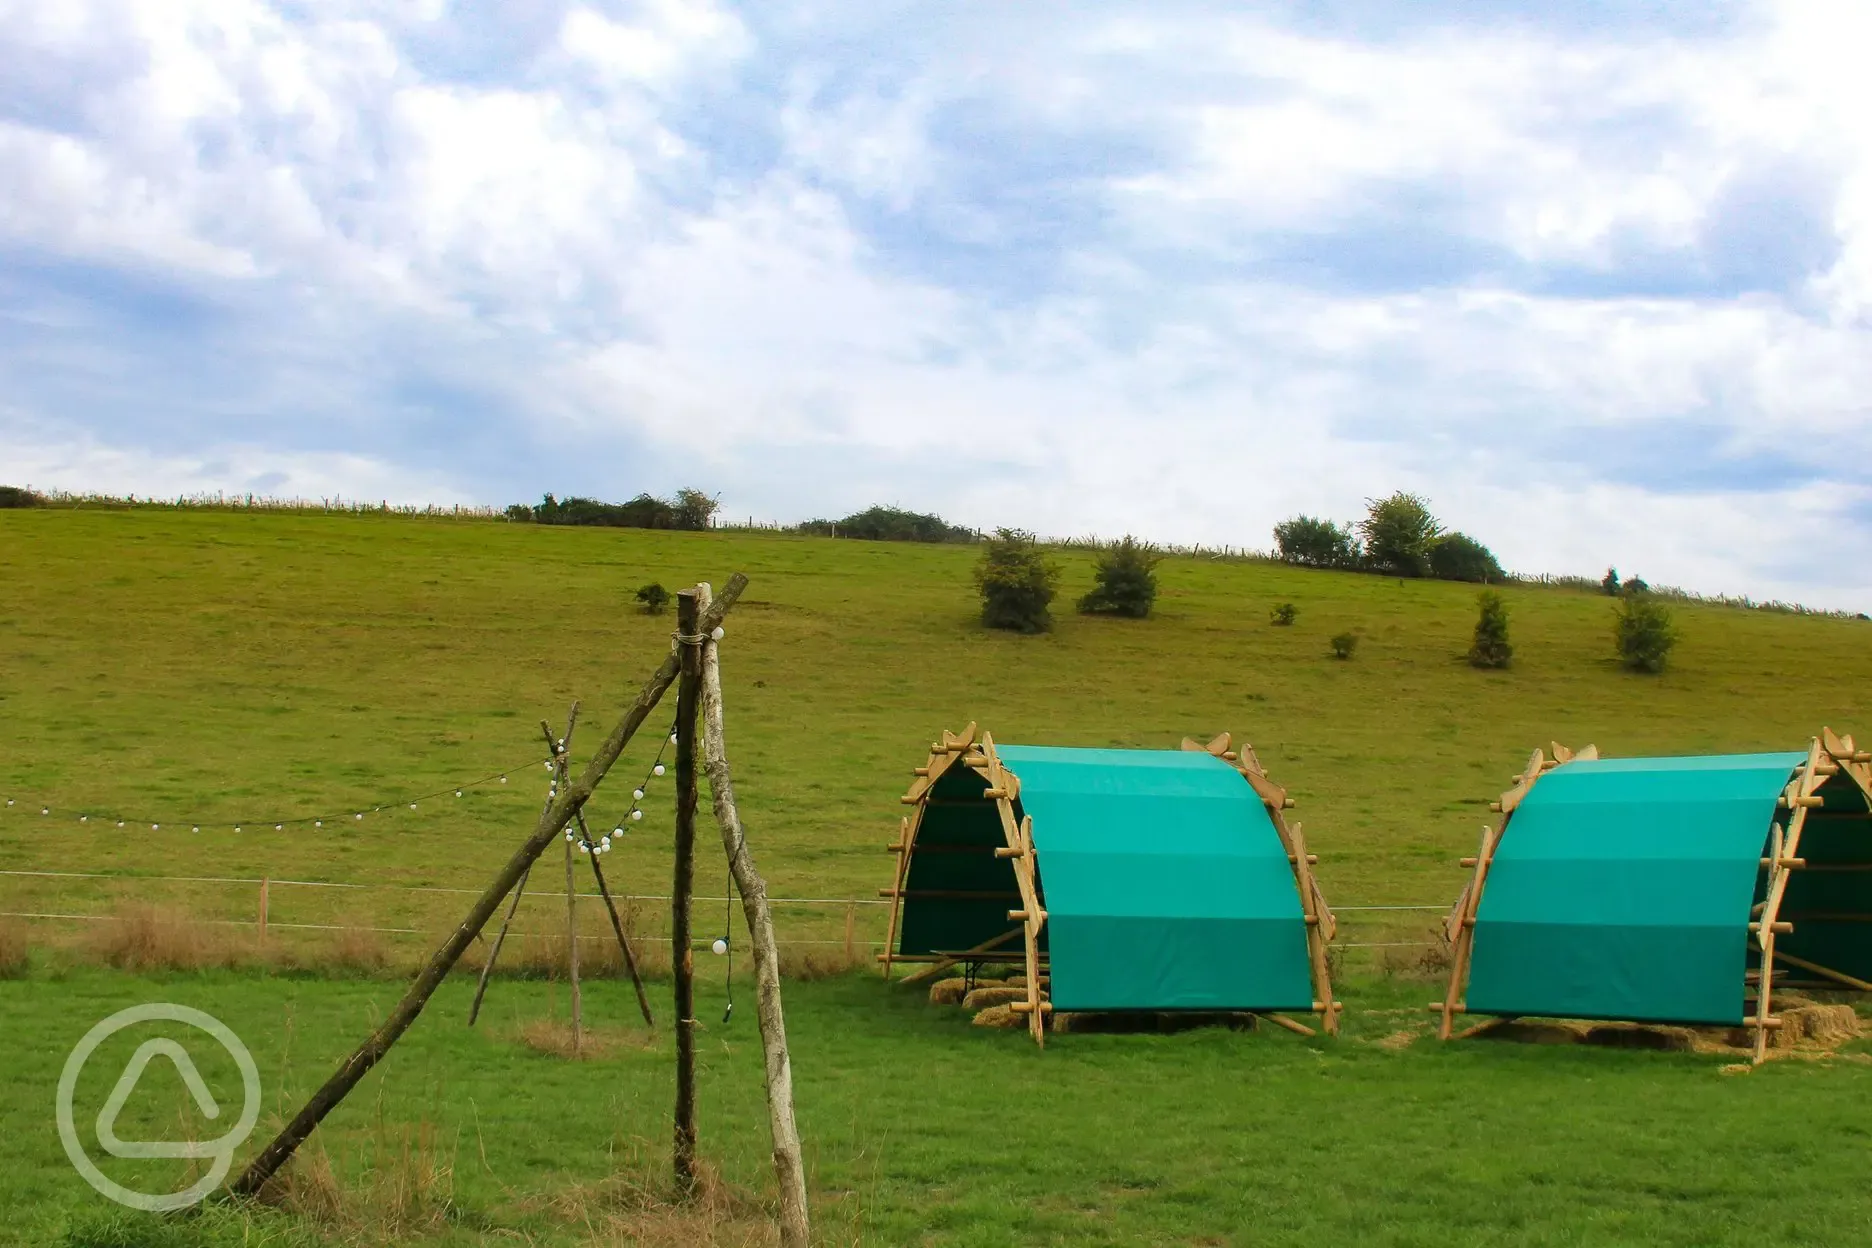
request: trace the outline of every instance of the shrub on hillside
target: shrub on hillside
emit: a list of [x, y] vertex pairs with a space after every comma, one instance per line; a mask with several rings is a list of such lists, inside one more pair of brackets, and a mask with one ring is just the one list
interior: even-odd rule
[[1477, 668], [1496, 669], [1509, 667], [1513, 651], [1509, 640], [1508, 609], [1500, 594], [1494, 591], [1483, 591], [1478, 597], [1479, 612], [1471, 647], [1467, 655], [1468, 662]]
[[47, 501], [43, 496], [29, 489], [0, 485], [0, 508], [28, 508], [45, 506]]
[[1614, 609], [1614, 638], [1621, 665], [1632, 671], [1655, 673], [1663, 671], [1670, 652], [1678, 638], [1669, 609], [1659, 600], [1645, 593], [1632, 593], [1628, 590]]
[[1600, 584], [1602, 591], [1609, 596], [1618, 596], [1621, 589], [1621, 582], [1615, 567], [1609, 567]]
[[1415, 494], [1399, 491], [1384, 499], [1370, 500], [1367, 517], [1356, 526], [1363, 541], [1365, 561], [1370, 568], [1400, 576], [1429, 576], [1431, 549], [1441, 534], [1441, 527], [1429, 509], [1427, 501]]
[[1358, 644], [1358, 636], [1350, 632], [1341, 632], [1330, 639], [1330, 644], [1334, 658], [1342, 660], [1350, 660]]
[[1270, 623], [1279, 626], [1289, 626], [1294, 623], [1297, 613], [1295, 605], [1290, 602], [1277, 605], [1270, 611]]
[[1045, 632], [1051, 628], [1050, 604], [1056, 593], [1059, 571], [1037, 546], [1034, 533], [1001, 527], [990, 538], [973, 574], [982, 598], [982, 621], [986, 626], [1029, 633]]
[[1649, 590], [1648, 583], [1640, 577], [1634, 576], [1625, 581], [1618, 591], [1621, 596], [1627, 597], [1648, 594]]
[[1358, 566], [1360, 557], [1358, 541], [1350, 527], [1342, 527], [1328, 520], [1300, 515], [1277, 524], [1274, 529], [1278, 557], [1284, 561], [1304, 566], [1328, 568], [1352, 568]]
[[913, 512], [894, 507], [877, 505], [835, 521], [823, 519], [808, 520], [799, 526], [800, 532], [854, 539], [929, 542], [971, 542], [978, 539], [974, 530], [949, 523], [936, 514]]
[[647, 614], [661, 614], [666, 608], [672, 595], [659, 583], [652, 582], [636, 590], [635, 598], [642, 606], [642, 610]]
[[1505, 579], [1504, 571], [1491, 551], [1478, 540], [1458, 532], [1448, 532], [1438, 537], [1429, 548], [1430, 574], [1439, 579], [1474, 583], [1499, 583]]
[[23, 923], [10, 919], [0, 919], [0, 979], [17, 979], [27, 975], [31, 964], [29, 935]]
[[1150, 544], [1138, 542], [1128, 534], [1122, 541], [1103, 548], [1095, 561], [1095, 587], [1078, 601], [1078, 610], [1082, 613], [1102, 613], [1142, 619], [1149, 615], [1157, 592], [1156, 569], [1162, 558]]
[[542, 502], [530, 508], [517, 505], [508, 508], [506, 513], [510, 519], [531, 519], [535, 523], [672, 530], [703, 530], [710, 527], [720, 503], [700, 490], [682, 489], [673, 502], [659, 499], [646, 493], [620, 504], [605, 503], [598, 500], [575, 496], [560, 501], [550, 493], [543, 496]]

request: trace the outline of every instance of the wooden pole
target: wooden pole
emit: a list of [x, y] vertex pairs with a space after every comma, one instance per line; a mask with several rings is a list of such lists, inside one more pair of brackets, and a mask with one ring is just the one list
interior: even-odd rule
[[268, 934], [269, 906], [269, 880], [264, 875], [260, 883], [258, 914], [258, 934], [260, 941], [264, 943]]
[[[468, 1025], [472, 1027], [477, 1019], [491, 975], [522, 898], [531, 870], [530, 865], [520, 876], [515, 886], [508, 909], [480, 972], [468, 1019]], [[542, 815], [551, 808], [559, 787], [556, 783], [551, 786], [543, 802]], [[549, 739], [549, 751], [553, 747]]]
[[647, 1025], [655, 1027], [646, 991], [625, 932], [598, 861], [598, 855], [590, 855], [591, 865], [599, 892], [606, 908], [636, 993], [641, 1012]]
[[[459, 926], [436, 951], [387, 1018], [338, 1068], [229, 1188], [235, 1196], [252, 1197], [382, 1057], [416, 1019], [424, 1005], [521, 876], [586, 803], [638, 728], [678, 676], [679, 658], [672, 653], [652, 675], [635, 702], [616, 725], [575, 783], [560, 791], [552, 806], [541, 816], [532, 835], [518, 849], [473, 905]], [[712, 630], [726, 614], [747, 584], [745, 575], [736, 574], [696, 627]]]
[[522, 898], [530, 871], [530, 867], [522, 872], [513, 890], [510, 905], [480, 973], [467, 1024], [472, 1027], [476, 1021], [490, 977], [515, 914]]
[[[582, 1054], [582, 1004], [579, 971], [579, 932], [576, 911], [575, 845], [572, 838], [564, 841], [565, 857], [565, 890], [568, 927], [568, 969], [570, 989], [570, 1010], [573, 1035], [573, 1053], [575, 1058]], [[575, 701], [569, 714], [565, 738], [556, 744], [550, 728], [543, 720], [540, 726], [552, 755], [556, 790], [568, 783], [568, 758], [572, 736], [577, 720], [579, 704]], [[574, 816], [583, 832], [582, 813]]]
[[696, 1188], [695, 1053], [694, 983], [690, 915], [694, 860], [694, 823], [697, 800], [695, 729], [702, 661], [700, 606], [696, 588], [678, 591], [678, 653], [680, 665], [676, 735], [675, 831], [671, 937], [676, 1037], [676, 1090], [673, 1161], [677, 1187], [685, 1198], [693, 1196]]
[[[780, 1227], [782, 1248], [804, 1248], [809, 1242], [809, 1221], [803, 1161], [794, 1112], [789, 1053], [783, 1016], [777, 947], [765, 882], [756, 869], [737, 811], [726, 750], [718, 648], [712, 639], [704, 645], [701, 695], [705, 762], [716, 816], [751, 938], [757, 997], [757, 1018], [763, 1048], [775, 1174], [780, 1197]], [[853, 940], [856, 908], [848, 903], [846, 927], [848, 958]], [[701, 605], [708, 606], [709, 587], [697, 586]]]

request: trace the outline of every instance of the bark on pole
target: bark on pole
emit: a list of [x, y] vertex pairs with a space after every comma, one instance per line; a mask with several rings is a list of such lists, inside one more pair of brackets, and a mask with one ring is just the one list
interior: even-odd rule
[[[808, 1204], [801, 1145], [795, 1120], [789, 1055], [782, 1008], [777, 948], [765, 883], [756, 869], [739, 820], [725, 747], [724, 715], [717, 644], [712, 639], [704, 644], [701, 698], [705, 765], [711, 789], [713, 808], [750, 932], [757, 991], [757, 1017], [764, 1056], [773, 1155], [780, 1200], [780, 1227], [782, 1248], [804, 1248], [809, 1242]], [[698, 586], [702, 606], [709, 606], [709, 586]], [[851, 938], [848, 908], [848, 945]]]
[[[459, 926], [433, 955], [386, 1020], [341, 1065], [228, 1189], [236, 1196], [253, 1196], [382, 1057], [419, 1015], [426, 1002], [519, 879], [587, 801], [645, 719], [679, 674], [679, 657], [673, 652], [647, 681], [636, 702], [617, 723], [576, 782], [561, 791], [549, 809], [542, 813], [534, 831], [472, 906]], [[696, 626], [706, 630], [716, 626], [748, 583], [745, 576], [737, 573]]]
[[680, 665], [676, 735], [675, 831], [671, 937], [676, 1037], [676, 1089], [673, 1160], [677, 1188], [684, 1197], [693, 1196], [696, 1186], [695, 1035], [693, 965], [690, 912], [693, 887], [694, 821], [697, 802], [695, 743], [696, 714], [701, 676], [702, 624], [697, 590], [678, 591], [678, 654]]

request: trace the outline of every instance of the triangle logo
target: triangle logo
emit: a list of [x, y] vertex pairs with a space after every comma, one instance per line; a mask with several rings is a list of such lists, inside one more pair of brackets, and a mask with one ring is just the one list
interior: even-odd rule
[[186, 1050], [173, 1039], [160, 1037], [147, 1040], [137, 1048], [98, 1115], [96, 1126], [100, 1144], [110, 1155], [122, 1158], [187, 1158], [201, 1155], [200, 1145], [192, 1141], [123, 1141], [115, 1133], [116, 1120], [152, 1059], [160, 1054], [173, 1064], [202, 1114], [210, 1120], [220, 1117], [220, 1108]]

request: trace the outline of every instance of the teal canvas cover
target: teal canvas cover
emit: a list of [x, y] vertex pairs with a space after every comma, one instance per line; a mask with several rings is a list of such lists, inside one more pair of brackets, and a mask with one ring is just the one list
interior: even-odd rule
[[1489, 869], [1477, 911], [1465, 1007], [1470, 1013], [1705, 1023], [1740, 1023], [1751, 941], [1748, 925], [1779, 795], [1807, 756], [1799, 753], [1571, 761], [1541, 776], [1507, 821]]
[[1313, 998], [1304, 915], [1292, 865], [1263, 802], [1238, 771], [1222, 760], [1199, 752], [1031, 747], [999, 746], [1001, 762], [1019, 778], [1018, 813], [1031, 817], [1050, 949], [1051, 1000], [1058, 1010], [1310, 1009]]

